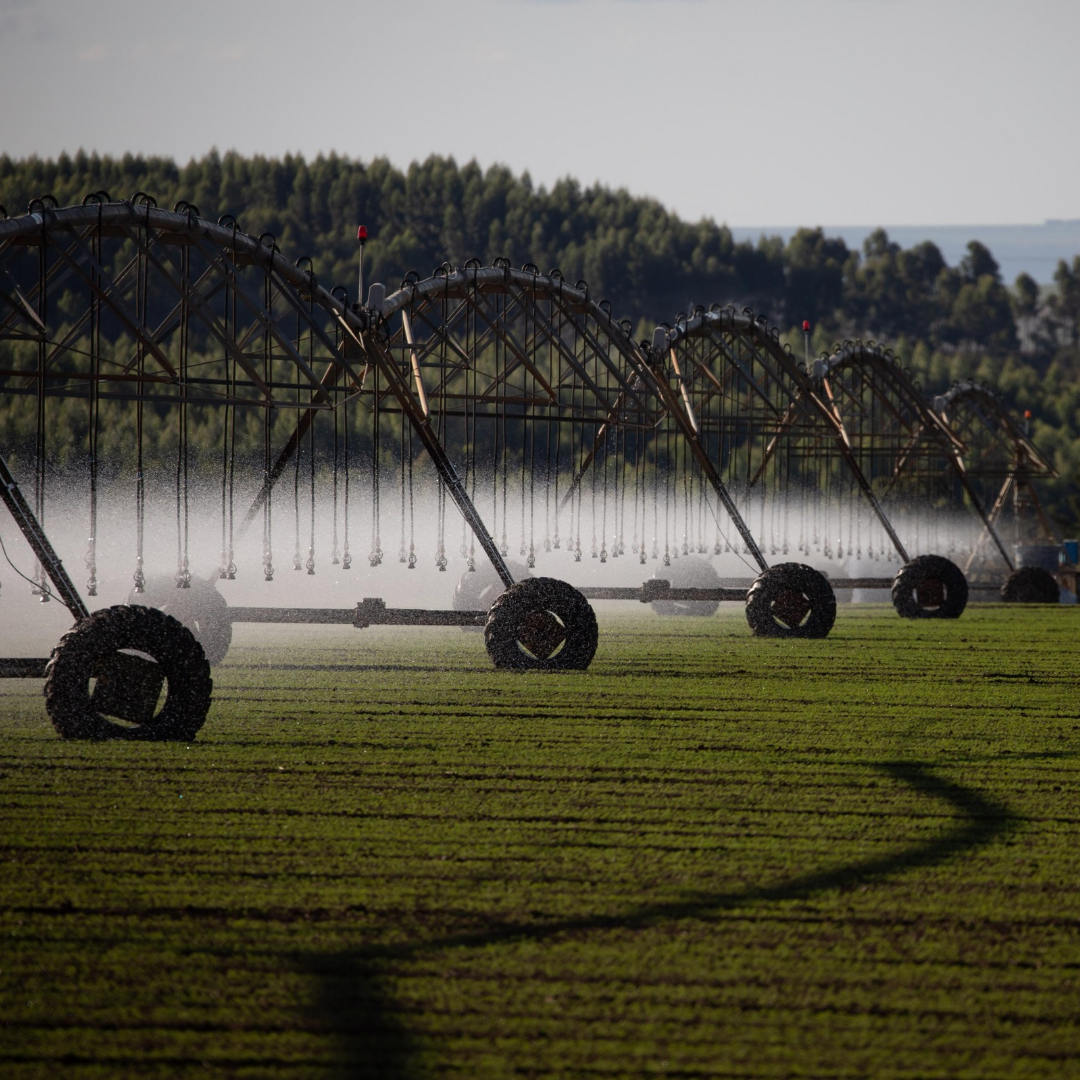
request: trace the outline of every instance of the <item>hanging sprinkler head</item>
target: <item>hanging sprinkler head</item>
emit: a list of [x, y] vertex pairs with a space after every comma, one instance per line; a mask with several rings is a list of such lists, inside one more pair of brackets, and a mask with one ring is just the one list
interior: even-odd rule
[[808, 371], [809, 370], [811, 361], [810, 334], [811, 332], [811, 325], [810, 321], [804, 319], [802, 325], [804, 336], [805, 358]]

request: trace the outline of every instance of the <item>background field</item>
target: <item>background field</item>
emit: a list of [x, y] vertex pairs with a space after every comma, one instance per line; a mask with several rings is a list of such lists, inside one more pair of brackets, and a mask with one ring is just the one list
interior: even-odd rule
[[955, 623], [904, 623], [884, 608], [844, 609], [826, 642], [753, 641], [737, 608], [710, 620], [661, 620], [647, 613], [602, 615], [600, 651], [589, 673], [549, 676], [494, 672], [477, 635], [453, 630], [241, 629], [227, 663], [216, 671], [216, 705], [195, 745], [61, 744], [47, 724], [37, 682], [0, 682], [0, 1067], [3, 1077], [706, 1077], [1080, 1077], [1080, 720], [1076, 674], [1077, 610], [978, 607]]

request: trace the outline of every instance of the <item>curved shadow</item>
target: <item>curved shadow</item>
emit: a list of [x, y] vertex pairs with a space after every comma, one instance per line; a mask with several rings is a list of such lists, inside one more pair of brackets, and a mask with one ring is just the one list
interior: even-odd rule
[[914, 762], [883, 762], [876, 765], [883, 773], [958, 811], [963, 818], [940, 837], [892, 854], [802, 875], [770, 886], [751, 887], [728, 893], [701, 893], [679, 901], [640, 906], [621, 915], [584, 916], [539, 924], [506, 922], [485, 931], [453, 934], [412, 944], [378, 945], [332, 954], [311, 955], [301, 958], [301, 967], [320, 981], [314, 1010], [319, 1024], [337, 1035], [344, 1060], [337, 1075], [341, 1077], [398, 1080], [417, 1075], [416, 1046], [396, 1014], [396, 1006], [384, 983], [387, 962], [453, 948], [486, 946], [517, 941], [542, 941], [564, 935], [616, 929], [631, 929], [666, 922], [697, 918], [752, 903], [805, 899], [821, 893], [878, 881], [890, 875], [937, 865], [1002, 838], [1016, 826], [1017, 820], [1007, 807], [973, 789], [936, 777], [925, 764]]

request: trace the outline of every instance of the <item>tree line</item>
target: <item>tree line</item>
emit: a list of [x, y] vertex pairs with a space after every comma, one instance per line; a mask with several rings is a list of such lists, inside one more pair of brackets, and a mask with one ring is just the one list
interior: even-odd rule
[[488, 264], [498, 256], [560, 270], [569, 281], [586, 280], [593, 298], [610, 300], [614, 313], [643, 326], [671, 319], [701, 302], [749, 306], [796, 337], [804, 319], [812, 324], [815, 351], [848, 336], [888, 342], [918, 375], [927, 393], [939, 393], [959, 378], [976, 377], [1001, 393], [1015, 410], [1033, 412], [1033, 435], [1063, 475], [1048, 491], [1052, 511], [1063, 528], [1076, 532], [1080, 516], [1080, 258], [1058, 264], [1052, 289], [1041, 288], [1027, 273], [1006, 284], [990, 249], [973, 239], [959, 265], [949, 266], [937, 246], [928, 241], [904, 250], [879, 229], [857, 251], [818, 228], [801, 228], [786, 243], [777, 236], [736, 243], [727, 227], [710, 219], [687, 223], [652, 199], [566, 178], [547, 188], [498, 164], [487, 169], [436, 155], [402, 170], [380, 157], [366, 163], [337, 155], [268, 157], [213, 152], [182, 165], [164, 157], [106, 157], [81, 152], [52, 159], [0, 157], [0, 202], [10, 215], [24, 212], [30, 200], [49, 193], [62, 205], [79, 202], [86, 193], [103, 189], [118, 199], [144, 190], [166, 208], [183, 198], [210, 219], [230, 213], [249, 234], [271, 233], [289, 256], [309, 255], [321, 282], [356, 290], [356, 225], [368, 226], [364, 278], [394, 287], [412, 269], [425, 276], [445, 261], [458, 266], [473, 256]]

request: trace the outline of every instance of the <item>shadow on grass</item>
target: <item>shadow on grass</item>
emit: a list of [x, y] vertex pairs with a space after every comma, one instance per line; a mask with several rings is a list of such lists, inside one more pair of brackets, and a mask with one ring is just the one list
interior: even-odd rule
[[813, 872], [769, 886], [757, 886], [728, 893], [695, 893], [682, 900], [638, 907], [619, 915], [585, 916], [537, 924], [505, 922], [486, 931], [461, 933], [400, 945], [378, 945], [326, 956], [306, 957], [301, 965], [319, 980], [316, 1018], [338, 1036], [344, 1061], [338, 1074], [341, 1080], [379, 1076], [387, 1080], [405, 1080], [423, 1075], [414, 1044], [383, 981], [396, 962], [452, 948], [484, 947], [506, 943], [547, 940], [617, 929], [633, 929], [713, 915], [752, 904], [808, 899], [816, 895], [874, 883], [896, 874], [938, 865], [1004, 837], [1018, 822], [1005, 805], [964, 786], [936, 777], [925, 764], [888, 761], [877, 766], [885, 775], [943, 803], [961, 816], [958, 822], [940, 837], [882, 857]]
[[338, 1067], [332, 1074], [348, 1080], [399, 1080], [416, 1075], [413, 1041], [397, 1013], [396, 1004], [386, 989], [377, 958], [365, 956], [363, 952], [307, 956], [302, 967], [317, 979], [319, 990], [312, 1009], [320, 1028], [330, 1032], [338, 1044]]

